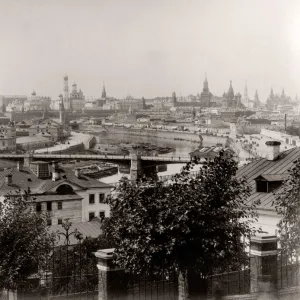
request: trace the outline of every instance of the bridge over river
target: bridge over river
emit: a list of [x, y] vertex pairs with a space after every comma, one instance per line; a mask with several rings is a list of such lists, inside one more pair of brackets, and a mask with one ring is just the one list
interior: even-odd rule
[[171, 164], [186, 163], [191, 161], [191, 156], [186, 156], [182, 157], [176, 156], [172, 157], [152, 156], [142, 156], [136, 153], [132, 153], [129, 155], [117, 155], [83, 154], [49, 154], [45, 153], [41, 154], [35, 153], [28, 153], [24, 154], [0, 154], [0, 159], [6, 159], [18, 161], [24, 161], [24, 166], [29, 166], [31, 161], [39, 160], [48, 161], [76, 160], [94, 160], [105, 161], [118, 164], [123, 164], [130, 165], [130, 175], [132, 180], [134, 180], [143, 174], [149, 172], [153, 172], [157, 165], [166, 164]]

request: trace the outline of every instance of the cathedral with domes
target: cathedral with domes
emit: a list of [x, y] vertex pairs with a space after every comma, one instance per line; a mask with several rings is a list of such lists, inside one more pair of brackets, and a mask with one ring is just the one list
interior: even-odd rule
[[225, 108], [230, 108], [235, 109], [244, 107], [241, 101], [241, 95], [240, 93], [236, 93], [235, 95], [232, 85], [232, 81], [230, 81], [230, 85], [227, 93], [224, 92], [222, 102], [222, 107]]

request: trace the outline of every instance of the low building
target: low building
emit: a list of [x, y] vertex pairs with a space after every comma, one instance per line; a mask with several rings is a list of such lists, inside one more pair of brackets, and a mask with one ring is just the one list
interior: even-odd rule
[[69, 169], [63, 168], [56, 163], [49, 164], [48, 162], [40, 161], [36, 161], [31, 163], [27, 167], [18, 162], [18, 167], [10, 168], [0, 172], [0, 187], [1, 185], [0, 195], [2, 199], [8, 194], [15, 195], [18, 190], [30, 190], [30, 200], [32, 205], [37, 212], [48, 212], [50, 216], [48, 221], [48, 225], [61, 224], [66, 217], [73, 223], [87, 222], [92, 220], [96, 217], [103, 218], [109, 216], [110, 210], [109, 206], [103, 202], [113, 187], [109, 185], [81, 174], [79, 168], [74, 172]]
[[240, 168], [237, 173], [237, 176], [241, 177], [245, 176], [251, 188], [251, 194], [249, 198], [249, 203], [259, 200], [258, 211], [259, 216], [257, 224], [257, 227], [261, 227], [263, 231], [267, 232], [270, 234], [275, 234], [280, 217], [277, 213], [273, 204], [274, 198], [273, 192], [279, 190], [288, 175], [288, 170], [293, 167], [294, 161], [300, 158], [300, 148], [294, 148], [280, 153], [280, 142], [267, 142], [266, 145], [268, 149], [267, 157], [256, 160]]
[[63, 124], [60, 124], [52, 120], [48, 119], [47, 120], [43, 120], [37, 124], [34, 124], [30, 126], [28, 130], [29, 132], [29, 136], [34, 136], [42, 132], [51, 134], [53, 138], [54, 141], [58, 141], [63, 139], [65, 137], [66, 133], [65, 131], [64, 133], [64, 128]]
[[54, 145], [54, 141], [52, 140], [52, 136], [50, 139], [49, 137], [38, 134], [39, 135], [31, 136], [21, 136], [16, 139], [16, 143], [18, 148], [21, 149], [28, 151], [26, 150], [31, 150], [43, 148], [51, 147]]

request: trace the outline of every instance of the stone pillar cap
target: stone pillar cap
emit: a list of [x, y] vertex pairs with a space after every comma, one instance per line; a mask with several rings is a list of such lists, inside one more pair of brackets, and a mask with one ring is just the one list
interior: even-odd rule
[[263, 243], [275, 242], [277, 241], [277, 237], [274, 235], [269, 235], [263, 234], [265, 235], [257, 235], [253, 237], [251, 237], [250, 242]]
[[109, 249], [104, 249], [98, 250], [95, 254], [95, 255], [97, 258], [108, 259], [112, 259], [114, 251], [115, 251], [115, 248], [111, 248]]

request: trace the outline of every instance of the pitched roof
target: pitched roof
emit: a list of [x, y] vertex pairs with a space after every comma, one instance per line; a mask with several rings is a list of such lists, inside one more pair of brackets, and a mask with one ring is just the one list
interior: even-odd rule
[[237, 175], [239, 177], [245, 176], [252, 189], [252, 192], [250, 196], [248, 201], [251, 202], [259, 199], [261, 203], [258, 208], [260, 209], [273, 210], [274, 212], [275, 208], [271, 205], [274, 200], [274, 196], [273, 193], [262, 193], [256, 192], [256, 186], [255, 179], [260, 176], [264, 174], [269, 178], [270, 175], [277, 175], [273, 178], [286, 177], [289, 169], [290, 169], [294, 166], [294, 162], [300, 157], [300, 148], [294, 148], [281, 153], [276, 160], [271, 161], [264, 158], [254, 161], [242, 167], [238, 170]]
[[256, 181], [258, 178], [262, 178], [266, 180], [267, 181], [271, 182], [278, 181], [283, 181], [287, 178], [289, 174], [287, 173], [285, 174], [263, 174], [255, 178]]
[[33, 201], [35, 202], [39, 202], [56, 201], [67, 201], [82, 200], [83, 198], [77, 194], [63, 195], [59, 195], [55, 194], [51, 195], [47, 194], [48, 195], [32, 195]]
[[[100, 220], [98, 218], [94, 218], [92, 221], [88, 222], [72, 223], [71, 227], [70, 228], [70, 232], [73, 232], [76, 228], [83, 236], [83, 238], [91, 237], [92, 238], [96, 238], [102, 233]], [[53, 226], [49, 226], [49, 231], [53, 233], [57, 233], [57, 231], [61, 232], [65, 232], [65, 231], [62, 226], [63, 225], [51, 225]], [[56, 242], [56, 246], [60, 246], [65, 244], [65, 239], [64, 237], [58, 238], [57, 236]], [[78, 240], [73, 236], [75, 235], [70, 235], [69, 239], [70, 245], [73, 245], [78, 244]]]
[[[27, 167], [23, 167], [23, 169], [19, 170], [15, 167], [14, 167], [1, 171], [0, 172], [0, 195], [4, 195], [9, 192], [13, 193], [20, 189], [21, 190], [28, 190], [29, 187], [33, 195], [34, 194], [43, 194], [49, 191], [54, 187], [59, 185], [63, 183], [67, 183], [75, 185], [82, 189], [101, 188], [106, 188], [110, 189], [112, 186], [92, 178], [82, 175], [78, 179], [72, 170], [60, 168], [61, 176], [60, 180], [54, 181], [50, 178], [44, 179], [39, 178]], [[12, 176], [12, 184], [7, 185], [5, 181], [5, 177], [9, 174], [13, 175]]]

